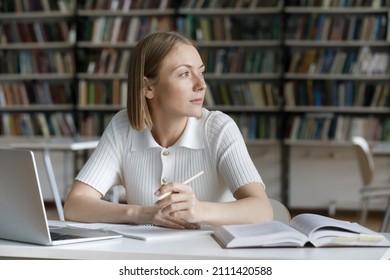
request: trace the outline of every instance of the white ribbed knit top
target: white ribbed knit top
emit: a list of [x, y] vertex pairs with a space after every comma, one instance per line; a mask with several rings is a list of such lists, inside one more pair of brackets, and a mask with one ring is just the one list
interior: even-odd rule
[[204, 201], [230, 201], [234, 199], [232, 195], [240, 186], [254, 182], [263, 183], [261, 178], [249, 155], [243, 138], [235, 122], [227, 115], [218, 111], [209, 111], [203, 108], [203, 118], [189, 118], [185, 130], [180, 138], [172, 147], [166, 148], [160, 146], [154, 139], [149, 129], [141, 131], [134, 130], [129, 123], [126, 110], [122, 110], [115, 115], [105, 130], [94, 152], [80, 171], [76, 179], [90, 185], [104, 195], [112, 186], [123, 185], [126, 190], [128, 204], [141, 205], [153, 205], [157, 199], [154, 193], [161, 185], [168, 181], [182, 182], [199, 172], [203, 170], [205, 173], [190, 183], [198, 199]]

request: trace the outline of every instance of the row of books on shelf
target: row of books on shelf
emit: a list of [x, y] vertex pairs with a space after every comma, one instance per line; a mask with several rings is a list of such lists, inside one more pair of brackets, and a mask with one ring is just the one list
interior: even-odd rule
[[[273, 49], [234, 48], [219, 48], [215, 49], [201, 49], [200, 54], [205, 65], [208, 73], [220, 74], [223, 73], [281, 73], [280, 64], [278, 63], [281, 59], [280, 51]], [[87, 54], [79, 51], [80, 55], [87, 59], [85, 65], [81, 66], [83, 72], [90, 73], [98, 73], [102, 74], [107, 73], [118, 73], [123, 74], [127, 73], [131, 50], [127, 49], [123, 50], [110, 48], [103, 48]]]
[[205, 105], [209, 106], [220, 105], [228, 106], [235, 105], [265, 107], [276, 107], [280, 106], [279, 93], [278, 85], [270, 82], [256, 81], [240, 82], [242, 83], [232, 82], [217, 82], [209, 81], [205, 97]]
[[174, 30], [174, 18], [170, 16], [142, 16], [124, 17], [118, 16], [116, 17], [105, 17], [87, 18], [85, 21], [81, 22], [81, 29], [83, 32], [79, 34], [80, 36], [79, 40], [96, 43], [111, 42], [111, 43], [122, 42], [130, 44], [134, 44], [147, 34], [155, 31]]
[[82, 9], [91, 10], [120, 10], [124, 11], [142, 9], [160, 9], [173, 8], [175, 3], [171, 0], [86, 0], [81, 6]]
[[116, 105], [120, 106], [125, 107], [127, 103], [127, 81], [122, 81], [118, 79], [107, 81], [100, 81], [80, 80], [78, 86], [78, 102], [79, 106], [98, 105]]
[[285, 103], [286, 106], [335, 106], [358, 107], [370, 107], [374, 108], [381, 107], [386, 107], [390, 106], [390, 83], [368, 83], [361, 81], [356, 82], [348, 81], [345, 82], [341, 81], [315, 81], [309, 80], [307, 81], [288, 81], [283, 85], [284, 89], [283, 91]]
[[292, 73], [327, 74], [385, 74], [389, 72], [389, 61], [390, 57], [388, 51], [373, 51], [368, 47], [362, 47], [358, 49], [350, 49], [346, 50], [340, 49], [324, 49], [312, 48], [294, 51], [291, 56], [288, 72]]
[[70, 12], [74, 10], [76, 0], [2, 0], [0, 6], [0, 10], [3, 12], [32, 12], [43, 11], [48, 12], [53, 11]]
[[76, 136], [76, 128], [72, 113], [63, 113], [59, 112], [48, 114], [38, 112], [36, 113], [1, 113], [0, 116], [1, 120], [0, 125], [0, 135], [5, 136], [40, 136], [47, 137], [56, 136], [71, 137]]
[[246, 15], [224, 15], [211, 17], [190, 15], [177, 17], [176, 22], [176, 27], [178, 32], [182, 33], [191, 38], [198, 41], [241, 40], [277, 40], [281, 38], [281, 19], [279, 16], [271, 15], [265, 15], [261, 16], [254, 14], [250, 14]]
[[[179, 5], [174, 0], [164, 0], [160, 1], [152, 0], [110, 0], [106, 1], [98, 0], [88, 0], [83, 3], [82, 8], [90, 10], [109, 10], [124, 9], [128, 10], [141, 9], [154, 9], [177, 8], [195, 8], [199, 9], [206, 8], [246, 8], [269, 7], [280, 7], [284, 1], [280, 0], [192, 0], [188, 0], [180, 1]], [[3, 6], [0, 6], [4, 12], [45, 11], [54, 11], [58, 10], [68, 12], [73, 10], [76, 1], [72, 0], [36, 0], [32, 1], [24, 0], [4, 0]], [[389, 4], [389, 0], [303, 0], [292, 0], [286, 1], [288, 6], [305, 6], [328, 7], [387, 7]]]
[[280, 133], [280, 125], [279, 118], [274, 115], [267, 115], [255, 113], [245, 114], [231, 113], [233, 114], [229, 114], [232, 118], [237, 124], [245, 140], [250, 140], [263, 139], [274, 140], [279, 139]]
[[215, 8], [246, 8], [269, 7], [273, 7], [280, 6], [283, 1], [279, 0], [209, 0], [184, 0], [179, 2], [171, 0], [119, 0], [99, 1], [87, 0], [81, 8], [91, 10], [124, 9], [128, 10], [141, 9], [156, 9], [175, 8], [192, 9]]
[[105, 128], [111, 120], [114, 114], [114, 113], [101, 114], [97, 113], [87, 113], [86, 115], [80, 116], [78, 122], [79, 126], [79, 130], [78, 131], [80, 136], [91, 137], [101, 136]]
[[75, 73], [75, 64], [73, 50], [65, 51], [34, 49], [36, 50], [10, 51], [0, 52], [0, 73], [15, 74], [49, 73], [65, 74], [66, 73], [71, 74]]
[[386, 15], [371, 15], [359, 16], [355, 15], [339, 17], [335, 17], [331, 15], [321, 15], [314, 13], [304, 16], [299, 16], [295, 15], [289, 17], [287, 22], [286, 38], [298, 40], [332, 40], [336, 41], [347, 40], [386, 40], [387, 36], [387, 29], [388, 21]]
[[381, 7], [388, 7], [390, 3], [390, 1], [388, 0], [287, 0], [287, 5], [290, 6], [316, 7], [325, 7], [323, 8], [332, 7], [372, 7], [376, 8]]
[[46, 22], [34, 21], [32, 22], [7, 22], [0, 24], [0, 44], [19, 43], [28, 43], [35, 42], [39, 43], [52, 42], [67, 42], [71, 43], [75, 42], [76, 33], [74, 28], [70, 26], [68, 22], [64, 21], [52, 22]]
[[247, 8], [268, 7], [276, 7], [280, 6], [283, 2], [282, 0], [221, 0], [185, 0], [181, 2], [180, 8], [195, 8], [199, 9], [206, 8]]
[[[235, 82], [216, 82], [210, 81], [208, 85], [205, 98], [205, 105], [209, 106], [222, 105], [228, 106], [233, 105], [268, 107], [276, 107], [280, 105], [279, 94], [279, 90], [277, 85], [270, 82], [255, 81], [243, 82], [239, 83]], [[80, 106], [95, 105], [105, 105], [109, 104], [113, 105], [126, 106], [127, 98], [127, 81], [123, 80], [116, 79], [112, 80], [106, 81], [79, 80], [78, 97], [78, 103]]]
[[56, 105], [63, 104], [72, 104], [72, 98], [71, 87], [69, 83], [56, 83], [40, 82], [36, 83], [26, 82], [28, 83], [21, 82], [17, 82], [11, 83], [5, 82], [0, 84], [0, 108], [2, 107], [18, 105], [28, 106], [34, 104]]
[[380, 118], [378, 117], [364, 117], [326, 114], [307, 114], [303, 116], [297, 115], [293, 115], [289, 117], [287, 124], [286, 138], [293, 140], [319, 140], [326, 141], [330, 140], [339, 141], [348, 141], [354, 136], [361, 136], [370, 141], [390, 141], [390, 119], [388, 116]]
[[131, 51], [128, 49], [123, 50], [102, 48], [96, 51], [97, 52], [87, 54], [80, 52], [80, 55], [86, 58], [84, 65], [81, 66], [81, 70], [86, 73], [93, 74], [91, 73], [103, 74], [107, 73], [108, 74], [116, 73], [121, 74], [126, 74], [128, 70], [129, 59], [130, 57]]
[[119, 16], [113, 17], [103, 17], [89, 18], [80, 24], [85, 32], [81, 33], [81, 40], [97, 43], [109, 42], [113, 43], [122, 42], [133, 44], [150, 32], [161, 30], [175, 30], [189, 37], [198, 41], [215, 41], [238, 40], [276, 40], [280, 39], [281, 33], [281, 21], [279, 17], [259, 17], [255, 15], [246, 15], [245, 17], [235, 16], [220, 16], [212, 17], [192, 16], [188, 15], [175, 18], [171, 16], [141, 16], [123, 17]]
[[277, 73], [281, 71], [280, 66], [281, 57], [280, 50], [275, 49], [249, 48], [232, 48], [202, 49], [199, 51], [206, 68], [206, 72], [218, 74], [223, 73]]

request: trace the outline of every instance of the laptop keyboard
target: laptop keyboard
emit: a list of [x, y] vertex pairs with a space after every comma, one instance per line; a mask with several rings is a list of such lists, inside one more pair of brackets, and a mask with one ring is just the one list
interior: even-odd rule
[[74, 239], [81, 238], [80, 236], [71, 235], [67, 234], [65, 234], [54, 232], [50, 232], [51, 238], [53, 241], [64, 240]]

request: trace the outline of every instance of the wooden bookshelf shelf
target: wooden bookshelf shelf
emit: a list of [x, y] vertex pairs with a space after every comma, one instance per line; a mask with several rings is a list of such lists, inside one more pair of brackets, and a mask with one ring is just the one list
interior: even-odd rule
[[280, 47], [281, 43], [281, 40], [227, 40], [212, 40], [208, 41], [203, 41], [197, 42], [197, 44], [200, 48], [223, 47], [229, 47], [233, 46], [238, 47], [262, 47], [260, 48], [269, 47]]
[[283, 76], [287, 79], [312, 80], [352, 80], [359, 81], [363, 80], [374, 81], [385, 81], [389, 80], [390, 76], [390, 74], [335, 74], [307, 74], [291, 73], [287, 73]]
[[36, 42], [34, 43], [14, 43], [0, 44], [0, 49], [5, 50], [34, 50], [38, 49], [42, 50], [67, 49], [71, 49], [74, 47], [74, 43], [70, 42]]
[[281, 78], [281, 74], [275, 73], [226, 73], [216, 74], [212, 73], [207, 73], [204, 78], [215, 80], [259, 80], [268, 79], [272, 80]]
[[153, 16], [165, 16], [167, 15], [174, 16], [176, 12], [175, 11], [174, 9], [146, 9], [130, 10], [124, 11], [118, 10], [112, 11], [114, 10], [97, 10], [93, 9], [95, 10], [79, 10], [77, 11], [77, 15], [81, 17], [88, 17], [92, 18], [101, 17], [125, 17], [142, 16], [146, 17]]
[[245, 106], [239, 105], [215, 105], [213, 106], [207, 106], [208, 109], [213, 110], [218, 110], [228, 112], [244, 112], [242, 113], [249, 112], [264, 112], [262, 113], [270, 112], [277, 113], [281, 109], [280, 107], [272, 106], [264, 106], [262, 107], [250, 105]]
[[209, 15], [213, 16], [220, 15], [265, 15], [280, 14], [282, 11], [282, 7], [259, 7], [255, 8], [186, 8], [182, 8], [178, 10], [178, 14], [183, 15], [189, 15], [187, 14], [196, 15], [202, 15], [200, 16]]
[[74, 74], [72, 73], [62, 74], [64, 73], [53, 73], [37, 74], [31, 73], [33, 74], [0, 74], [0, 81], [28, 81], [32, 80], [43, 81], [56, 81], [73, 80], [74, 78]]
[[50, 104], [50, 106], [46, 105], [32, 104], [28, 104], [30, 105], [9, 105], [5, 108], [0, 108], [0, 112], [30, 112], [45, 111], [49, 112], [54, 111], [69, 111], [73, 109], [74, 105], [72, 104], [58, 105], [60, 104]]
[[112, 74], [103, 73], [105, 74], [92, 73], [94, 74], [84, 73], [78, 73], [77, 76], [78, 79], [93, 80], [115, 80], [113, 79], [122, 80], [127, 80], [128, 77], [127, 74], [111, 73]]
[[378, 41], [362, 40], [343, 40], [337, 41], [321, 40], [317, 41], [309, 40], [285, 40], [284, 43], [286, 46], [293, 47], [309, 47], [324, 48], [339, 47], [348, 48], [348, 47], [352, 48], [368, 46], [371, 47], [388, 47], [389, 43], [389, 41], [385, 40]]
[[287, 13], [296, 14], [312, 14], [316, 13], [337, 15], [340, 14], [344, 15], [346, 14], [350, 15], [351, 14], [381, 14], [390, 12], [388, 7], [306, 7], [296, 7], [288, 6], [283, 10]]
[[56, 21], [61, 20], [70, 20], [74, 18], [74, 13], [72, 12], [50, 11], [27, 11], [23, 12], [2, 12], [0, 15], [0, 20], [5, 21], [23, 21], [40, 20], [38, 21], [52, 20]]
[[349, 114], [353, 113], [360, 114], [358, 113], [369, 114], [385, 114], [390, 112], [390, 108], [388, 107], [381, 107], [383, 108], [375, 107], [366, 107], [356, 106], [350, 107], [342, 106], [338, 107], [334, 106], [293, 106], [295, 107], [289, 106], [285, 106], [284, 109], [285, 112], [309, 112], [307, 113], [317, 112], [342, 113]]

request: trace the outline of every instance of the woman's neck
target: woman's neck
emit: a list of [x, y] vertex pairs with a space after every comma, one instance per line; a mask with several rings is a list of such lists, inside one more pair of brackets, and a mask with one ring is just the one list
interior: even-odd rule
[[172, 146], [176, 143], [183, 133], [185, 129], [187, 122], [187, 118], [182, 118], [174, 121], [172, 120], [169, 121], [165, 119], [159, 119], [153, 120], [153, 127], [151, 132], [156, 142], [161, 146], [167, 148]]

